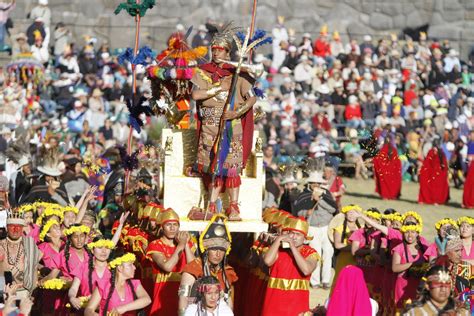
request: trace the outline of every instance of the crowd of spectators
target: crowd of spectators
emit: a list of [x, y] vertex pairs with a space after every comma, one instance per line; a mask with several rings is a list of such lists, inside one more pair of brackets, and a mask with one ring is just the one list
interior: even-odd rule
[[[272, 147], [276, 163], [304, 156], [333, 156], [356, 165], [356, 177], [367, 178], [366, 159], [373, 155], [387, 135], [391, 136], [399, 151], [403, 166], [403, 179], [416, 181], [420, 164], [435, 139], [439, 140], [456, 176], [456, 186], [461, 186], [469, 155], [474, 155], [473, 108], [473, 54], [463, 61], [448, 40], [435, 39], [421, 32], [416, 41], [412, 38], [393, 35], [389, 38], [366, 35], [361, 42], [355, 39], [344, 41], [337, 30], [329, 30], [324, 25], [318, 34], [316, 30], [297, 30], [313, 32], [296, 36], [294, 30], [285, 28], [284, 19], [280, 18], [272, 32], [273, 42], [270, 54], [255, 54], [254, 62], [263, 63], [267, 72], [258, 80], [258, 86], [265, 91], [266, 98], [257, 104], [268, 114], [257, 124], [265, 138], [266, 144]], [[52, 23], [47, 0], [41, 0], [28, 14], [31, 24], [24, 32], [17, 32], [11, 35], [11, 48], [13, 61], [28, 54], [46, 67], [41, 81], [24, 80], [21, 73], [3, 71], [0, 76], [2, 86], [0, 104], [4, 109], [0, 122], [6, 126], [1, 133], [5, 135], [18, 126], [33, 130], [33, 140], [39, 142], [45, 139], [46, 130], [60, 136], [59, 140], [66, 150], [78, 147], [83, 155], [87, 151], [100, 151], [116, 144], [125, 144], [129, 130], [124, 102], [132, 93], [131, 67], [118, 64], [117, 57], [121, 50], [111, 48], [108, 43], [86, 35], [76, 39], [63, 22]], [[189, 46], [209, 45], [212, 33], [208, 24], [199, 26], [195, 35], [189, 38]], [[138, 67], [138, 94], [150, 93], [144, 67]], [[139, 143], [150, 142], [146, 129], [141, 134], [133, 133]], [[175, 30], [184, 34], [186, 28], [180, 23]], [[15, 7], [15, 0], [5, 12]], [[152, 47], [158, 51], [165, 47]], [[73, 43], [85, 43], [81, 47]]]

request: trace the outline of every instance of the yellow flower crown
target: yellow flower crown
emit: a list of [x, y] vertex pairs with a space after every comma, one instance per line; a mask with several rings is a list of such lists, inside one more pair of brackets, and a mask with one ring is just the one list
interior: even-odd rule
[[100, 248], [104, 247], [109, 249], [113, 249], [115, 247], [114, 243], [110, 240], [105, 239], [101, 239], [95, 242], [92, 242], [87, 245], [87, 247], [91, 250], [95, 248]]
[[73, 206], [66, 206], [62, 208], [63, 212], [64, 213], [68, 212], [72, 212], [77, 215], [79, 211], [78, 208], [77, 208]]
[[411, 216], [415, 218], [417, 220], [418, 224], [422, 226], [423, 224], [422, 218], [421, 217], [417, 212], [413, 211], [408, 211], [402, 215], [402, 222], [404, 222], [405, 221], [407, 217]]
[[39, 237], [40, 241], [44, 241], [44, 239], [46, 235], [49, 231], [53, 225], [60, 225], [57, 220], [53, 219], [51, 219], [46, 222], [46, 223], [42, 228]]
[[474, 225], [474, 218], [469, 216], [463, 216], [457, 219], [459, 220], [457, 221], [459, 226], [462, 224], [460, 223], [467, 223], [471, 225]]
[[388, 214], [384, 214], [382, 215], [382, 219], [393, 221], [403, 222], [402, 221], [402, 216], [401, 214], [397, 212], [397, 213]]
[[361, 207], [357, 205], [349, 205], [342, 207], [341, 212], [342, 213], [344, 214], [350, 211], [351, 210], [355, 210], [362, 213], [363, 211]]
[[124, 263], [133, 262], [135, 262], [136, 258], [136, 256], [132, 253], [128, 253], [124, 255], [113, 260], [109, 263], [109, 267], [112, 269], [114, 269], [120, 265]]
[[379, 220], [383, 217], [382, 216], [380, 213], [373, 211], [372, 211], [369, 210], [364, 212], [365, 215], [374, 219]]
[[73, 226], [65, 230], [64, 233], [67, 236], [71, 235], [74, 233], [78, 232], [82, 233], [89, 234], [90, 230], [90, 228], [84, 225], [79, 225], [81, 226]]
[[403, 233], [405, 233], [409, 231], [414, 231], [418, 233], [421, 233], [422, 229], [422, 226], [420, 225], [403, 225], [400, 230]]
[[55, 279], [51, 279], [44, 282], [42, 288], [52, 290], [60, 290], [68, 288], [71, 284], [62, 279], [56, 278]]
[[457, 225], [456, 221], [450, 218], [445, 218], [441, 220], [440, 219], [437, 223], [436, 221], [435, 227], [438, 231], [442, 226], [447, 224], [456, 228], [457, 228], [458, 225]]
[[36, 206], [35, 208], [34, 204], [23, 204], [18, 208], [18, 212], [20, 213], [24, 213], [32, 211], [33, 212], [37, 211], [36, 210]]
[[45, 209], [42, 213], [40, 217], [38, 217], [37, 222], [38, 225], [42, 225], [43, 219], [46, 217], [55, 216], [59, 217], [61, 221], [63, 220], [64, 216], [64, 214], [60, 206], [56, 204], [49, 203], [47, 203], [51, 205], [45, 207]]

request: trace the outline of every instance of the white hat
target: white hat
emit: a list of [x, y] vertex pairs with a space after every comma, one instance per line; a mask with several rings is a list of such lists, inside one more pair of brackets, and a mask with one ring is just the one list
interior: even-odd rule
[[[452, 127], [455, 129], [459, 128], [459, 123], [458, 121], [454, 121], [452, 124]], [[466, 116], [462, 115], [458, 118], [463, 118], [465, 121], [465, 117]]]
[[303, 34], [303, 38], [311, 38], [311, 34], [306, 32], [306, 33]]
[[281, 126], [284, 127], [291, 127], [292, 125], [291, 121], [290, 121], [286, 119], [281, 121]]
[[430, 119], [433, 118], [433, 114], [434, 115], [432, 111], [428, 109], [426, 111], [425, 109], [424, 116], [426, 119]]
[[364, 79], [367, 80], [371, 80], [372, 78], [372, 77], [371, 73], [367, 72], [366, 71], [363, 75]]
[[296, 47], [292, 45], [292, 46], [289, 47], [288, 50], [290, 53], [293, 53], [297, 51], [297, 48]]
[[328, 94], [330, 93], [330, 89], [329, 88], [326, 84], [322, 84], [318, 89], [318, 92], [322, 94]]
[[293, 80], [289, 77], [285, 77], [284, 79], [284, 83], [291, 83], [292, 81]]
[[363, 40], [368, 42], [372, 40], [372, 37], [369, 35], [365, 35], [363, 38]]
[[41, 5], [48, 5], [48, 0], [40, 0], [37, 2]]
[[447, 130], [451, 130], [453, 127], [452, 123], [448, 121], [447, 123], [446, 121], [444, 128]]
[[35, 22], [44, 22], [44, 18], [40, 16], [39, 16], [35, 18]]
[[314, 101], [318, 98], [312, 93], [310, 93], [307, 97], [306, 99], [312, 101]]
[[439, 105], [442, 106], [446, 106], [448, 103], [446, 99], [440, 99], [438, 102]]
[[30, 160], [28, 156], [21, 156], [21, 157], [18, 162], [18, 167], [20, 168], [30, 163]]
[[308, 56], [304, 55], [303, 54], [300, 58], [300, 62], [303, 61], [307, 61], [308, 60]]
[[352, 138], [356, 138], [358, 137], [358, 133], [356, 129], [351, 129], [349, 132], [349, 137]]
[[327, 180], [324, 179], [322, 173], [318, 172], [312, 172], [308, 177], [306, 180], [307, 183], [316, 183], [323, 184], [327, 183]]
[[11, 129], [5, 126], [3, 126], [3, 127], [0, 131], [0, 135], [10, 134], [12, 133]]
[[280, 111], [280, 106], [278, 104], [274, 104], [271, 106], [271, 110], [272, 112], [276, 111], [276, 112]]
[[291, 71], [288, 67], [285, 66], [280, 69], [280, 73], [285, 74], [290, 74], [292, 73], [292, 69]]
[[61, 124], [67, 124], [69, 120], [67, 117], [62, 117], [61, 120]]
[[351, 103], [356, 103], [358, 100], [357, 96], [353, 95], [350, 95], [348, 99], [348, 103], [353, 104]]
[[454, 49], [450, 49], [448, 55], [452, 57], [454, 57], [458, 56], [458, 52]]
[[205, 25], [201, 24], [200, 26], [199, 24], [198, 31], [207, 32], [208, 31]]
[[446, 143], [446, 149], [449, 151], [454, 151], [455, 147], [454, 143], [450, 142]]
[[284, 178], [283, 179], [280, 183], [282, 185], [289, 183], [299, 183], [299, 181], [292, 175], [290, 176], [288, 176]]
[[181, 32], [184, 31], [184, 25], [181, 24], [177, 24], [176, 26], [176, 30]]

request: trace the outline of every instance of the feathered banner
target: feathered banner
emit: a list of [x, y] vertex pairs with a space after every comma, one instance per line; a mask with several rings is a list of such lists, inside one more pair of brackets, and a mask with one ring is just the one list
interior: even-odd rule
[[121, 163], [123, 167], [126, 171], [130, 172], [138, 168], [139, 164], [138, 154], [140, 153], [139, 150], [134, 151], [131, 155], [127, 154], [127, 150], [122, 146], [117, 146], [118, 150], [119, 150], [121, 159]]
[[143, 97], [139, 99], [135, 98], [134, 100], [128, 98], [126, 102], [129, 112], [129, 124], [139, 133], [141, 132], [141, 128], [145, 125], [139, 115], [144, 114], [147, 116], [152, 116], [153, 114], [152, 108], [151, 108], [147, 99]]
[[[254, 34], [251, 39], [248, 40], [247, 47], [248, 50], [267, 44], [271, 44], [272, 42], [272, 37], [266, 37], [266, 31], [257, 28]], [[240, 47], [244, 44], [245, 40], [246, 34], [242, 32], [238, 32], [237, 31], [236, 36], [238, 40], [236, 40], [237, 46], [240, 42]]]
[[114, 14], [118, 14], [123, 10], [127, 11], [127, 12], [130, 16], [135, 17], [138, 15], [141, 17], [145, 16], [147, 10], [152, 8], [156, 4], [155, 0], [144, 0], [143, 2], [139, 3], [138, 4], [136, 0], [127, 0], [126, 2], [120, 3], [117, 7], [114, 12]]
[[120, 64], [124, 64], [126, 60], [127, 61], [134, 65], [141, 65], [145, 66], [149, 64], [150, 63], [146, 60], [148, 59], [152, 60], [154, 59], [154, 55], [151, 49], [147, 46], [143, 46], [143, 47], [139, 49], [138, 54], [134, 56], [132, 48], [127, 48], [123, 53], [118, 56], [118, 61]]

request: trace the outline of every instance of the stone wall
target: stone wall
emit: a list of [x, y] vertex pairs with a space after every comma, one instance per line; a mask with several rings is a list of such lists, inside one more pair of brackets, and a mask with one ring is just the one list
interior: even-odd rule
[[[391, 33], [399, 33], [404, 27], [416, 27], [426, 24], [430, 25], [428, 35], [432, 37], [446, 38], [452, 41], [454, 47], [461, 51], [461, 55], [465, 57], [474, 43], [474, 0], [258, 0], [258, 9], [257, 26], [271, 31], [278, 15], [286, 16], [286, 26], [296, 29], [297, 36], [309, 31], [314, 37], [323, 23], [328, 24], [330, 31], [338, 30], [345, 41], [350, 37], [360, 38], [367, 33], [376, 36], [387, 36]], [[167, 37], [177, 23], [182, 23], [186, 26], [202, 24], [208, 18], [224, 21], [233, 20], [239, 25], [249, 25], [252, 0], [159, 0], [157, 6], [148, 12], [142, 23], [141, 42], [151, 46], [156, 49], [162, 49]], [[113, 47], [133, 46], [134, 31], [134, 20], [125, 13], [115, 16], [112, 12], [118, 4], [127, 0], [50, 0], [53, 18], [53, 24], [62, 21], [68, 24], [80, 46], [82, 42], [82, 35], [87, 34], [95, 36], [100, 40], [108, 40]], [[17, 8], [12, 15], [18, 29], [25, 30], [29, 22], [24, 18], [37, 0], [17, 0]]]

